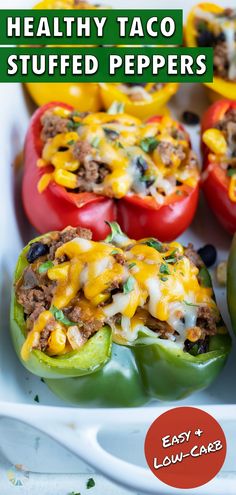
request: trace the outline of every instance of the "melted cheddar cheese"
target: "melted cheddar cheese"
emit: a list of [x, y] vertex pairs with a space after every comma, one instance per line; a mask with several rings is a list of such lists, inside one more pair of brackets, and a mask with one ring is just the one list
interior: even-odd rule
[[[73, 303], [89, 321], [93, 318], [112, 327], [114, 341], [123, 344], [132, 343], [144, 335], [157, 339], [163, 336], [156, 327], [155, 332], [149, 328], [149, 318], [160, 325], [165, 322], [170, 331], [165, 333], [165, 339], [174, 341], [182, 349], [187, 335], [196, 336], [201, 330], [191, 330], [196, 326], [198, 306], [207, 306], [218, 313], [211, 288], [205, 288], [200, 285], [198, 277], [199, 270], [184, 254], [184, 248], [178, 243], [162, 244], [152, 239], [145, 239], [138, 241], [130, 240], [119, 230], [104, 242], [96, 242], [78, 237], [62, 245], [57, 249], [53, 266], [47, 270], [47, 276], [50, 281], [54, 281], [55, 287], [51, 306], [64, 315], [62, 311]], [[55, 318], [55, 312], [49, 310], [41, 313], [27, 337], [22, 350], [22, 358], [27, 359], [31, 350], [35, 347], [45, 326]], [[68, 343], [64, 335], [68, 337], [75, 332], [76, 322], [69, 335], [67, 326], [60, 317], [60, 326], [56, 328], [51, 338], [49, 352], [53, 353], [58, 343], [59, 354]], [[67, 260], [60, 263], [60, 259]]]
[[[40, 169], [50, 164], [53, 168], [52, 172], [43, 174], [38, 184], [38, 189], [41, 194], [52, 181], [71, 190], [85, 190], [119, 199], [128, 194], [137, 194], [141, 196], [153, 196], [158, 203], [163, 203], [167, 195], [175, 194], [179, 184], [195, 187], [199, 178], [199, 174], [195, 158], [193, 163], [191, 159], [193, 156], [186, 133], [179, 128], [179, 124], [169, 117], [164, 117], [155, 122], [143, 123], [137, 118], [124, 114], [95, 113], [81, 116], [76, 112], [72, 112], [60, 107], [55, 107], [52, 114], [67, 121], [68, 132], [61, 133], [52, 138], [47, 140], [43, 148], [42, 155], [37, 164]], [[107, 171], [103, 177], [87, 179], [81, 183], [81, 176], [94, 163], [98, 168], [98, 174], [101, 166]], [[82, 154], [75, 153], [79, 146], [86, 147], [86, 152]]]

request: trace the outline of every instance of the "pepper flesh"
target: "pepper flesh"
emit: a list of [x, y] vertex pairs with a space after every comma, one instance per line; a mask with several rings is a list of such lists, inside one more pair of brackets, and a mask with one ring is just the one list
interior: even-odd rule
[[[78, 109], [81, 111], [98, 111], [102, 106], [99, 84], [95, 83], [79, 83], [75, 82], [65, 83], [64, 82], [58, 83], [49, 83], [37, 82], [35, 83], [26, 83], [25, 85], [30, 95], [38, 106], [44, 105], [53, 101], [61, 101]], [[75, 9], [74, 0], [43, 0], [33, 8], [38, 10], [45, 9]], [[82, 2], [75, 8], [80, 9], [96, 9], [97, 7], [86, 2]]]
[[[209, 205], [220, 223], [230, 234], [234, 234], [236, 227], [236, 203], [233, 197], [230, 197], [230, 182], [232, 185], [232, 190], [234, 185], [232, 178], [228, 177], [225, 170], [223, 170], [217, 160], [217, 156], [211, 153], [206, 143], [202, 139], [203, 165], [203, 171], [201, 185]], [[202, 119], [201, 132], [202, 136], [204, 136], [208, 129], [212, 129], [219, 121], [223, 119], [225, 114], [232, 109], [236, 109], [236, 102], [224, 99], [217, 101], [207, 109]]]
[[[39, 350], [32, 350], [26, 360], [22, 359], [22, 355], [21, 351], [26, 339], [25, 329], [25, 322], [23, 306], [18, 303], [13, 289], [11, 304], [11, 334], [14, 347], [19, 358], [24, 366], [33, 373], [43, 378], [54, 378], [58, 379], [66, 377], [77, 377], [92, 373], [99, 370], [110, 358], [112, 341], [111, 336], [111, 331], [108, 327], [104, 327], [87, 342], [80, 350], [71, 352], [62, 356], [56, 357], [51, 357]], [[29, 244], [23, 250], [18, 260], [14, 278], [14, 282], [18, 281], [22, 274], [28, 263], [26, 257], [29, 248]], [[35, 239], [35, 241], [39, 240], [40, 238]]]
[[[195, 27], [195, 12], [197, 8], [199, 8], [205, 11], [210, 12], [214, 14], [219, 14], [224, 11], [224, 8], [216, 4], [212, 3], [205, 2], [198, 4], [191, 9], [188, 15], [186, 24], [185, 29], [185, 39], [187, 47], [197, 47], [197, 31]], [[209, 99], [214, 102], [221, 98], [228, 98], [236, 101], [236, 83], [229, 81], [223, 79], [219, 77], [213, 77], [213, 82], [209, 83], [202, 83], [206, 86]]]
[[[225, 328], [220, 328], [217, 335], [209, 338], [209, 352], [196, 356], [184, 352], [170, 341], [148, 336], [145, 342], [133, 342], [131, 346], [114, 344], [111, 357], [111, 332], [108, 327], [104, 327], [82, 347], [80, 351], [75, 351], [66, 356], [53, 358], [40, 351], [33, 350], [28, 361], [23, 362], [24, 366], [38, 376], [45, 377], [51, 390], [65, 400], [78, 404], [116, 407], [140, 405], [154, 398], [161, 400], [174, 400], [185, 397], [195, 391], [206, 387], [212, 382], [223, 366], [230, 350], [231, 340]], [[11, 316], [11, 331], [14, 345], [19, 358], [21, 347], [25, 340], [25, 324], [23, 307], [18, 304], [13, 293]], [[16, 270], [15, 279], [17, 281], [28, 264], [26, 258], [28, 245], [20, 256]], [[206, 269], [202, 268], [199, 273], [200, 286], [208, 288], [211, 286], [210, 276]]]
[[51, 182], [43, 193], [38, 193], [38, 183], [46, 171], [51, 172], [51, 167], [37, 167], [37, 163], [41, 158], [43, 146], [40, 136], [42, 127], [41, 122], [42, 115], [49, 109], [59, 106], [68, 110], [73, 111], [72, 107], [66, 104], [53, 102], [43, 106], [36, 111], [33, 117], [26, 137], [24, 155], [25, 155], [24, 172], [22, 187], [22, 195], [24, 208], [29, 219], [38, 232], [43, 233], [53, 230], [63, 230], [67, 225], [86, 227], [92, 231], [94, 239], [102, 239], [109, 233], [109, 229], [105, 221], [111, 221], [115, 219], [115, 205], [112, 199], [87, 192], [79, 193], [68, 192], [64, 187], [60, 186], [54, 182]]
[[116, 84], [108, 83], [100, 83], [101, 92], [101, 96], [105, 109], [109, 109], [113, 102], [116, 101], [122, 103], [124, 106], [124, 111], [129, 114], [133, 115], [141, 119], [146, 119], [154, 115], [164, 115], [168, 113], [168, 110], [165, 106], [169, 99], [177, 92], [179, 84], [175, 83], [168, 83], [164, 85], [164, 87], [154, 92], [151, 96], [151, 100], [132, 101], [128, 96], [118, 89]]

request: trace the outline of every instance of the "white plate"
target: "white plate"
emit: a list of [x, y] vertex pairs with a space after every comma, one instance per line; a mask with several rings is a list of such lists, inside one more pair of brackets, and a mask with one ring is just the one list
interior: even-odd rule
[[[226, 491], [230, 494], [236, 494], [236, 474], [234, 462], [234, 447], [236, 440], [236, 406], [229, 404], [235, 404], [236, 394], [235, 385], [236, 367], [234, 350], [224, 370], [214, 384], [205, 391], [196, 393], [189, 398], [177, 403], [162, 403], [153, 402], [149, 406], [136, 409], [85, 409], [71, 407], [57, 399], [39, 379], [30, 374], [22, 367], [13, 351], [9, 335], [8, 321], [11, 279], [17, 257], [23, 245], [34, 235], [25, 218], [22, 209], [19, 185], [21, 155], [25, 132], [34, 106], [19, 84], [2, 84], [0, 88], [1, 128], [0, 138], [1, 160], [0, 170], [1, 176], [0, 185], [1, 211], [0, 215], [1, 285], [2, 292], [1, 301], [0, 365], [0, 415], [18, 419], [37, 427], [50, 435], [109, 478], [127, 487], [148, 493], [163, 494], [182, 493], [159, 482], [146, 467], [143, 451], [143, 440], [152, 420], [165, 410], [176, 405], [196, 405], [212, 413], [223, 426], [228, 440], [228, 451], [226, 463], [217, 478], [203, 487], [187, 493], [222, 495]], [[180, 239], [185, 243], [191, 241], [197, 248], [208, 242], [214, 243], [218, 251], [218, 261], [226, 259], [231, 239], [220, 227], [201, 199], [197, 215], [191, 227]], [[208, 104], [202, 87], [195, 85], [183, 85], [172, 101], [171, 108], [175, 117], [180, 117], [183, 110], [193, 110], [200, 114]], [[225, 290], [215, 287], [218, 303], [227, 324], [229, 320], [226, 304]], [[120, 8], [125, 7], [144, 7], [143, 1], [115, 0], [108, 3]], [[199, 153], [199, 128], [188, 128], [191, 134], [194, 148]], [[182, 8], [182, 1], [165, 1], [165, 8]], [[145, 0], [145, 8], [163, 7], [154, 0]], [[8, 457], [15, 464], [14, 449], [9, 447]], [[11, 1], [9, 7], [19, 9], [19, 1]], [[23, 1], [20, 8], [32, 6], [32, 1]], [[28, 468], [34, 471], [33, 457], [30, 457]], [[184, 3], [187, 9], [193, 4], [192, 0]], [[35, 395], [39, 396], [40, 403], [36, 404], [34, 400]], [[4, 1], [0, 0], [0, 7], [4, 8]], [[59, 473], [63, 469], [60, 464]], [[220, 2], [225, 5], [229, 2]], [[52, 460], [57, 463], [57, 459]]]

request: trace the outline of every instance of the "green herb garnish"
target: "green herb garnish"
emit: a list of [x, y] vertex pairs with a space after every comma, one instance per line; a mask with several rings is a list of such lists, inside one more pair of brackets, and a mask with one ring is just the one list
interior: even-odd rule
[[160, 273], [163, 274], [169, 275], [170, 274], [170, 270], [168, 265], [163, 263], [161, 263], [159, 270]]
[[71, 321], [64, 315], [63, 311], [58, 309], [54, 306], [53, 305], [50, 309], [50, 310], [53, 315], [55, 319], [66, 326], [74, 326], [75, 324], [76, 323]]
[[150, 239], [145, 242], [145, 246], [146, 245], [153, 248], [159, 252], [162, 252], [163, 248], [163, 247], [162, 243], [154, 239]]
[[175, 253], [179, 250], [177, 249], [176, 249], [172, 251], [168, 256], [164, 258], [166, 263], [176, 263], [177, 259], [175, 255]]
[[231, 177], [236, 174], [236, 169], [232, 168], [229, 168], [227, 171], [227, 176]]
[[164, 282], [168, 280], [168, 277], [163, 276], [159, 278], [161, 279], [160, 280]]
[[71, 146], [69, 145], [74, 145], [75, 144], [75, 140], [69, 140], [71, 141], [67, 142], [67, 145]]
[[158, 145], [160, 141], [158, 140], [154, 137], [147, 137], [140, 142], [140, 146], [143, 151], [147, 153], [154, 151]]
[[195, 307], [199, 307], [199, 305], [198, 304], [190, 303], [184, 300], [183, 302], [185, 302], [183, 303], [189, 306]]
[[39, 396], [37, 395], [35, 395], [34, 400], [35, 402], [39, 403]]
[[124, 104], [120, 102], [116, 101], [114, 101], [108, 110], [107, 113], [111, 115], [119, 114], [120, 113], [124, 113]]
[[105, 221], [106, 224], [110, 227], [111, 231], [111, 233], [106, 237], [105, 242], [109, 243], [109, 242], [113, 241], [116, 236], [121, 236], [128, 239], [127, 237], [122, 231], [118, 223], [117, 222], [113, 222]]
[[123, 290], [124, 294], [127, 294], [134, 290], [135, 283], [135, 279], [131, 276], [130, 275], [126, 281], [123, 286]]
[[93, 488], [95, 486], [95, 482], [93, 478], [89, 478], [87, 482], [86, 487], [88, 489]]
[[80, 122], [76, 122], [72, 120], [69, 120], [67, 124], [68, 131], [69, 130], [75, 130], [80, 126], [83, 124]]
[[100, 140], [99, 136], [96, 136], [92, 139], [91, 144], [94, 148], [97, 148], [100, 142]]
[[121, 253], [117, 250], [112, 250], [114, 251], [111, 251], [110, 255], [115, 255]]
[[40, 274], [44, 274], [45, 273], [51, 268], [54, 266], [52, 261], [48, 260], [50, 261], [47, 261], [41, 264], [40, 265], [38, 269], [38, 273]]
[[134, 262], [130, 264], [129, 263], [128, 268], [131, 269], [135, 266], [136, 266], [136, 263]]
[[81, 495], [81, 493], [79, 492], [73, 492], [75, 491], [71, 492], [67, 495]]

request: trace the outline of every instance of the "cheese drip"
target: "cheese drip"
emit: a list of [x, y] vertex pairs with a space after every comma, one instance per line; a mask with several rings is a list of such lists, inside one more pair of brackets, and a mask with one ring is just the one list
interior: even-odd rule
[[[123, 343], [132, 342], [139, 338], [140, 332], [155, 339], [162, 336], [157, 326], [155, 332], [149, 329], [150, 317], [152, 321], [166, 322], [171, 330], [165, 334], [165, 339], [173, 341], [182, 348], [186, 337], [186, 331], [196, 325], [198, 306], [207, 306], [218, 312], [213, 296], [212, 288], [203, 288], [199, 283], [198, 276], [199, 270], [184, 254], [184, 248], [178, 243], [162, 244], [152, 240], [144, 239], [137, 242], [129, 239], [123, 234], [113, 236], [111, 242], [96, 242], [78, 237], [71, 241], [64, 244], [57, 249], [55, 256], [56, 261], [66, 257], [67, 261], [61, 263], [57, 261], [55, 265], [47, 270], [48, 278], [56, 283], [52, 305], [62, 311], [74, 301], [77, 306], [93, 315], [103, 323], [111, 326], [115, 342]], [[24, 357], [28, 354], [38, 340], [45, 326], [53, 315], [47, 311], [41, 313], [32, 330], [28, 335], [24, 345]]]
[[[183, 132], [178, 136], [179, 124], [169, 117], [164, 117], [155, 122], [143, 123], [137, 118], [124, 114], [111, 115], [107, 113], [100, 113], [90, 114], [84, 117], [72, 116], [67, 110], [56, 107], [53, 111], [54, 115], [64, 118], [70, 118], [72, 128], [78, 126], [76, 130], [61, 133], [52, 138], [47, 140], [42, 152], [42, 157], [38, 162], [38, 167], [53, 166], [53, 170], [42, 175], [38, 184], [38, 189], [41, 194], [52, 181], [72, 191], [80, 186], [80, 173], [83, 167], [90, 167], [91, 163], [96, 163], [100, 167], [105, 167], [106, 172], [102, 178], [84, 181], [83, 188], [89, 191], [118, 199], [130, 194], [137, 194], [141, 196], [151, 196], [157, 203], [161, 204], [165, 201], [165, 197], [175, 193], [178, 181], [187, 186], [195, 187], [199, 178], [199, 173], [196, 165], [189, 167], [190, 155], [190, 146], [187, 136]], [[82, 146], [86, 143], [87, 150], [81, 162], [74, 152], [75, 146]], [[167, 159], [164, 151], [158, 148], [159, 142], [172, 149]], [[178, 151], [179, 146], [183, 150], [182, 157]]]

